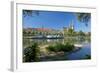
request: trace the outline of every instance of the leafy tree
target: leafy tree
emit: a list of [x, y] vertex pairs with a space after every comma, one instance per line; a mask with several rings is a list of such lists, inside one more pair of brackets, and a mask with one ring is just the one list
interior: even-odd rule
[[23, 35], [27, 34], [27, 33], [24, 29], [23, 31]]
[[89, 22], [91, 18], [91, 14], [89, 13], [77, 13], [76, 15], [79, 21], [85, 23], [86, 26], [88, 26], [88, 22]]
[[38, 45], [39, 44], [35, 43], [30, 47], [26, 48], [24, 51], [24, 55], [25, 57], [24, 58], [25, 62], [34, 62], [32, 61], [36, 62], [39, 61], [38, 54], [39, 56], [39, 52]]
[[72, 36], [74, 34], [74, 30], [72, 29], [68, 29], [68, 33], [66, 33], [70, 36]]
[[39, 15], [39, 11], [33, 10], [23, 10], [23, 14], [24, 16], [28, 16]]
[[85, 36], [85, 33], [83, 31], [79, 31], [79, 36]]

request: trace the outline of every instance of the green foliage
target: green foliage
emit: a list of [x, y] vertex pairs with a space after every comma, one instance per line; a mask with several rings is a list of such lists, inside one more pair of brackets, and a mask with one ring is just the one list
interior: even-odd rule
[[26, 63], [27, 62], [39, 61], [38, 55], [39, 51], [38, 49], [38, 45], [39, 44], [35, 43], [30, 47], [29, 47], [24, 50], [24, 57], [25, 55], [24, 59]]
[[64, 44], [58, 43], [53, 47], [56, 49], [56, 52], [62, 51], [63, 47], [64, 49]]
[[90, 13], [78, 13], [76, 14], [79, 21], [85, 23], [86, 25], [87, 27], [88, 25], [89, 20], [90, 22], [91, 14]]
[[54, 46], [48, 46], [47, 49], [49, 51], [55, 51], [56, 50]]
[[23, 10], [23, 16], [28, 16], [39, 15], [39, 11], [34, 10], [36, 11], [30, 10]]
[[85, 33], [81, 31], [79, 31], [79, 35], [81, 36], [85, 36]]
[[69, 52], [73, 50], [74, 49], [74, 45], [72, 45], [68, 43], [64, 44], [58, 43], [56, 45], [52, 46], [48, 46], [47, 48], [49, 51], [58, 52], [62, 51], [65, 52]]
[[61, 50], [68, 52], [72, 51], [74, 49], [74, 45], [72, 44], [67, 43], [63, 46], [65, 47]]
[[69, 36], [73, 36], [76, 35], [75, 31], [72, 29], [68, 29], [67, 35]]

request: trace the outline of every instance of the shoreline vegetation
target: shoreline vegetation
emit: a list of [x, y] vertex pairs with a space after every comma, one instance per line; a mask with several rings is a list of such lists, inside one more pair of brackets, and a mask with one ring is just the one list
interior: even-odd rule
[[[75, 48], [74, 44], [67, 43], [65, 44], [57, 43], [54, 45], [46, 45], [46, 47], [42, 48], [41, 49], [37, 43], [34, 43], [31, 47], [27, 47], [26, 50], [25, 48], [23, 54], [24, 52], [23, 61], [24, 62], [33, 62], [48, 61], [55, 61], [68, 60], [67, 56], [64, 54], [69, 54], [78, 50], [82, 48], [75, 49]], [[86, 59], [91, 59], [91, 56], [89, 55], [87, 55], [83, 58], [81, 58], [85, 60]]]

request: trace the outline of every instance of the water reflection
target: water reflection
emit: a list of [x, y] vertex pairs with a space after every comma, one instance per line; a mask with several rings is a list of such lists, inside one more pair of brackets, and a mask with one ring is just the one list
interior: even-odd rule
[[86, 39], [86, 37], [66, 37], [63, 39], [28, 39], [30, 38], [26, 39], [23, 39], [23, 47], [31, 46], [33, 43], [38, 43], [40, 45], [48, 45], [46, 44], [50, 45], [58, 43], [66, 43], [79, 44], [90, 43], [90, 40]]
[[70, 60], [78, 60], [83, 59], [87, 56], [85, 55], [89, 55], [90, 57], [91, 53], [91, 46], [89, 42], [88, 44], [84, 44], [84, 46], [82, 48], [75, 52], [73, 52], [68, 55], [65, 56]]

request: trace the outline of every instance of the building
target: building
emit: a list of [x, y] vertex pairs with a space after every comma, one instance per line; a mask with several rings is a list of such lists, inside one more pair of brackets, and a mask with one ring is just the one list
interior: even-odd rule
[[74, 25], [72, 20], [68, 27], [63, 27], [63, 34], [66, 35], [67, 35], [70, 29], [73, 31], [74, 31]]
[[62, 34], [61, 30], [58, 30], [46, 28], [24, 28], [23, 30], [25, 33], [25, 35], [62, 35]]

